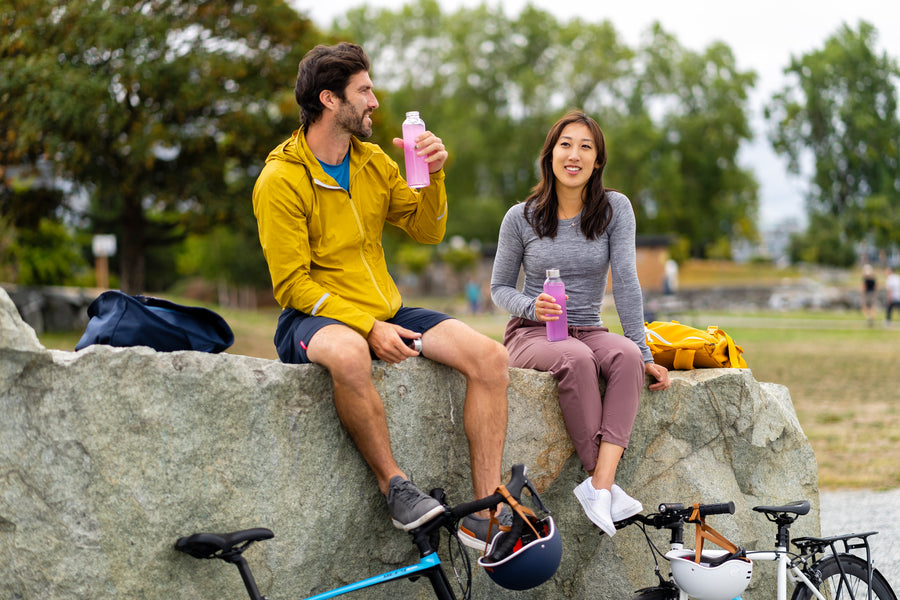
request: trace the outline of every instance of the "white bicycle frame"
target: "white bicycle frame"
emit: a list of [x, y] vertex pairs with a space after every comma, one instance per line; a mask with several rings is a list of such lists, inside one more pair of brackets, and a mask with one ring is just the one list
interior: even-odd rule
[[826, 600], [825, 598], [817, 588], [804, 574], [797, 566], [789, 566], [789, 561], [786, 547], [780, 546], [774, 551], [746, 551], [747, 557], [754, 561], [777, 561], [777, 575], [776, 579], [777, 593], [777, 600], [787, 600], [787, 580], [789, 576], [791, 580], [794, 584], [801, 583], [805, 585], [818, 600]]

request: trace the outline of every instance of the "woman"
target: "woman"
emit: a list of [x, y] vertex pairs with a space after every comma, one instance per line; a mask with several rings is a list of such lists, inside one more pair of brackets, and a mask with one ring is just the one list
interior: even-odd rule
[[[541, 179], [526, 201], [510, 208], [502, 222], [491, 282], [492, 300], [511, 315], [503, 340], [509, 351], [511, 366], [551, 372], [558, 381], [559, 400], [567, 428], [588, 477], [573, 490], [590, 520], [611, 537], [615, 532], [614, 523], [642, 511], [642, 505], [614, 483], [615, 472], [630, 436], [646, 373], [655, 381], [648, 387], [655, 391], [669, 388], [668, 370], [654, 363], [644, 338], [642, 296], [635, 263], [635, 218], [629, 201], [623, 194], [603, 188], [602, 175], [607, 159], [603, 135], [597, 123], [582, 112], [570, 112], [550, 129], [540, 156]], [[552, 296], [541, 291], [547, 269], [559, 269], [566, 286], [569, 336], [565, 341], [547, 342], [545, 322], [557, 320], [563, 312]], [[626, 337], [611, 333], [601, 323], [600, 311], [610, 267], [616, 307]], [[525, 280], [522, 293], [516, 287], [520, 266], [524, 268]], [[607, 383], [605, 397], [601, 397], [598, 378], [602, 375]]]

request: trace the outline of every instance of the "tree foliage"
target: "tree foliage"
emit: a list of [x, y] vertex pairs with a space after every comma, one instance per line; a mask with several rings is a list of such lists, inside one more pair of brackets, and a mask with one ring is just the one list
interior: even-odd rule
[[792, 83], [775, 95], [767, 109], [767, 116], [772, 126], [770, 137], [775, 150], [787, 158], [790, 171], [803, 175], [806, 166], [812, 166], [808, 207], [812, 219], [810, 225], [828, 223], [828, 245], [836, 227], [841, 245], [866, 240], [883, 249], [900, 241], [900, 121], [898, 117], [897, 83], [900, 72], [896, 60], [876, 51], [877, 32], [871, 24], [861, 21], [856, 29], [844, 25], [826, 41], [822, 48], [792, 59], [785, 71], [792, 79]]
[[[0, 165], [53, 165], [52, 181], [71, 183], [80, 194], [68, 196], [66, 221], [93, 233], [117, 233], [119, 253], [112, 261], [125, 291], [136, 292], [175, 280], [175, 256], [195, 273], [229, 271], [217, 278], [237, 285], [251, 283], [262, 262], [249, 201], [251, 188], [267, 153], [298, 125], [292, 90], [298, 60], [323, 37], [281, 0], [4, 0], [0, 8]], [[401, 158], [390, 142], [408, 110], [420, 110], [428, 126], [444, 139], [450, 151], [447, 183], [451, 206], [448, 233], [493, 244], [505, 209], [526, 197], [537, 181], [537, 158], [549, 126], [569, 108], [581, 108], [597, 118], [606, 133], [609, 157], [605, 183], [626, 193], [634, 202], [640, 233], [673, 233], [696, 257], [724, 247], [733, 236], [754, 237], [757, 183], [737, 162], [738, 147], [751, 136], [747, 122], [747, 95], [756, 75], [738, 69], [729, 47], [719, 42], [699, 51], [689, 50], [656, 25], [640, 47], [628, 47], [610, 22], [562, 21], [531, 5], [512, 17], [483, 5], [444, 14], [436, 0], [420, 0], [397, 9], [357, 8], [347, 14], [328, 36], [361, 43], [373, 59], [373, 74], [382, 108], [375, 113], [375, 142]], [[22, 190], [3, 195], [4, 213], [38, 224], [42, 218], [59, 218], [58, 196], [28, 192], [43, 203], [30, 207]], [[17, 225], [7, 218], [4, 239], [13, 239]], [[385, 247], [401, 247], [399, 236], [387, 236]]]
[[174, 243], [193, 231], [203, 231], [218, 223], [246, 229], [253, 227], [248, 205], [253, 180], [266, 153], [295, 126], [298, 114], [290, 91], [299, 58], [316, 40], [311, 25], [280, 0], [235, 0], [215, 2], [199, 0], [15, 0], [0, 7], [0, 164], [36, 165], [43, 156], [54, 166], [55, 176], [83, 188], [90, 200], [82, 212], [96, 232], [117, 233], [122, 288], [133, 293], [144, 289], [146, 256], [153, 248]]
[[698, 53], [687, 49], [656, 25], [644, 47], [629, 49], [609, 22], [592, 23], [577, 19], [561, 22], [548, 12], [527, 5], [515, 18], [483, 6], [442, 13], [436, 0], [420, 0], [396, 10], [360, 7], [339, 20], [336, 35], [360, 42], [372, 57], [375, 86], [388, 89], [390, 99], [382, 104], [385, 125], [398, 129], [405, 110], [419, 110], [429, 127], [442, 137], [450, 150], [447, 184], [451, 205], [448, 233], [495, 242], [500, 220], [507, 207], [525, 198], [537, 181], [537, 159], [549, 126], [569, 108], [581, 108], [596, 118], [605, 132], [610, 156], [605, 181], [631, 197], [639, 218], [639, 231], [646, 233], [675, 233], [688, 239], [693, 253], [701, 257], [708, 248], [735, 235], [751, 238], [755, 235], [757, 185], [752, 175], [737, 164], [739, 144], [751, 137], [747, 116], [747, 96], [755, 81], [754, 73], [739, 71], [729, 47], [719, 42]]
[[821, 264], [842, 267], [851, 267], [856, 260], [856, 252], [853, 244], [847, 237], [843, 228], [837, 218], [826, 212], [811, 213], [809, 226], [806, 232], [795, 234], [790, 237], [789, 250], [790, 259], [792, 263], [802, 262], [812, 264]]
[[34, 229], [19, 229], [17, 242], [12, 249], [18, 269], [17, 280], [24, 285], [54, 285], [79, 283], [79, 278], [87, 269], [87, 264], [81, 254], [79, 246], [67, 228], [59, 222], [43, 217]]
[[[737, 163], [740, 145], [753, 137], [748, 118], [748, 94], [756, 79], [755, 73], [739, 71], [731, 49], [722, 42], [713, 43], [701, 52], [687, 49], [657, 24], [651, 28], [649, 39], [640, 49], [625, 124], [634, 129], [614, 136], [627, 146], [631, 140], [649, 140], [622, 170], [630, 180], [626, 188], [635, 199], [637, 216], [649, 221], [649, 229], [656, 233], [675, 233], [687, 240], [692, 256], [705, 257], [715, 248], [728, 247], [732, 238], [754, 239], [756, 231], [758, 185], [753, 175]], [[641, 130], [650, 134], [642, 137]]]

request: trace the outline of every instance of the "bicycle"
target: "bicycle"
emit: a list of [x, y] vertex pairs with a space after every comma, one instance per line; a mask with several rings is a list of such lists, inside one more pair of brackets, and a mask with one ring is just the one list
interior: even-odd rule
[[[471, 597], [471, 563], [457, 535], [458, 523], [466, 516], [482, 510], [494, 510], [502, 503], [509, 504], [513, 518], [509, 531], [500, 531], [494, 535], [484, 556], [478, 560], [495, 582], [511, 589], [526, 589], [540, 584], [555, 573], [561, 558], [561, 542], [553, 520], [527, 476], [524, 465], [518, 464], [512, 466], [510, 481], [488, 497], [451, 507], [447, 505], [444, 491], [438, 487], [430, 492], [445, 507], [444, 513], [409, 532], [420, 556], [419, 562], [311, 596], [305, 600], [323, 600], [381, 584], [404, 579], [415, 581], [422, 576], [427, 577], [438, 600], [458, 600], [437, 551], [442, 528], [449, 532], [449, 561], [463, 600]], [[274, 533], [266, 528], [253, 528], [224, 534], [198, 533], [177, 539], [175, 549], [199, 559], [219, 559], [236, 566], [251, 600], [267, 600], [260, 593], [248, 563], [242, 554], [253, 543], [274, 538]], [[527, 489], [537, 509], [547, 515], [540, 520], [532, 509], [520, 505], [522, 491]], [[528, 586], [516, 588], [516, 584]]]
[[[896, 595], [884, 577], [873, 565], [868, 538], [878, 532], [851, 533], [827, 537], [803, 537], [790, 539], [790, 526], [801, 516], [810, 512], [809, 501], [796, 501], [781, 506], [757, 506], [752, 509], [762, 514], [777, 527], [774, 551], [746, 550], [735, 545], [705, 523], [705, 517], [718, 514], [734, 514], [734, 503], [698, 504], [686, 507], [682, 504], [660, 504], [657, 513], [635, 516], [617, 524], [618, 529], [635, 523], [640, 526], [651, 549], [659, 585], [636, 591], [633, 600], [685, 600], [690, 597], [700, 600], [729, 600], [740, 596], [750, 582], [753, 561], [777, 562], [776, 586], [777, 600], [786, 600], [788, 578], [795, 585], [790, 600], [896, 600]], [[647, 527], [670, 530], [669, 551], [663, 555], [655, 546], [647, 533]], [[683, 523], [696, 524], [696, 550], [685, 550], [683, 543]], [[668, 580], [661, 575], [657, 555], [669, 560], [672, 571]], [[703, 544], [707, 540], [719, 545], [723, 550], [703, 551]], [[865, 550], [865, 558], [852, 554], [852, 550]], [[789, 552], [790, 543], [797, 547], [797, 552]], [[709, 577], [718, 570], [723, 576]]]

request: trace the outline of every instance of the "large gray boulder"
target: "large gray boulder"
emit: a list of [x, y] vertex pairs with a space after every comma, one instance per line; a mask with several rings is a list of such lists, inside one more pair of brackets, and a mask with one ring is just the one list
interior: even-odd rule
[[[318, 366], [293, 366], [251, 357], [94, 346], [76, 353], [46, 350], [0, 289], [0, 599], [145, 599], [246, 597], [236, 569], [217, 561], [198, 561], [173, 550], [176, 538], [199, 531], [226, 531], [259, 526], [271, 528], [277, 536], [246, 552], [263, 593], [278, 598], [299, 598], [416, 561], [416, 554], [406, 535], [392, 528], [375, 481], [336, 417], [328, 374]], [[804, 498], [813, 500], [814, 512], [794, 526], [798, 536], [819, 532], [816, 462], [783, 386], [756, 382], [749, 370], [723, 369], [673, 373], [673, 386], [664, 393], [645, 392], [629, 448], [620, 467], [618, 482], [651, 509], [659, 502], [736, 501], [736, 515], [711, 518], [710, 523], [729, 538], [748, 547], [771, 544], [775, 529], [749, 507]], [[527, 593], [499, 589], [475, 565], [474, 598], [620, 598], [654, 582], [653, 562], [640, 529], [631, 526], [609, 539], [588, 523], [571, 491], [585, 477], [569, 443], [556, 401], [556, 385], [548, 374], [511, 368], [510, 415], [504, 467], [523, 461], [560, 527], [564, 545], [563, 563], [553, 580]], [[422, 488], [444, 487], [452, 503], [471, 499], [467, 446], [462, 426], [465, 381], [457, 372], [424, 359], [410, 359], [397, 366], [377, 362], [372, 373], [385, 402], [397, 461]], [[361, 593], [365, 598], [432, 597], [427, 582], [397, 582]], [[763, 598], [772, 588], [756, 585], [744, 597]], [[665, 548], [667, 536], [651, 530], [655, 543]]]

